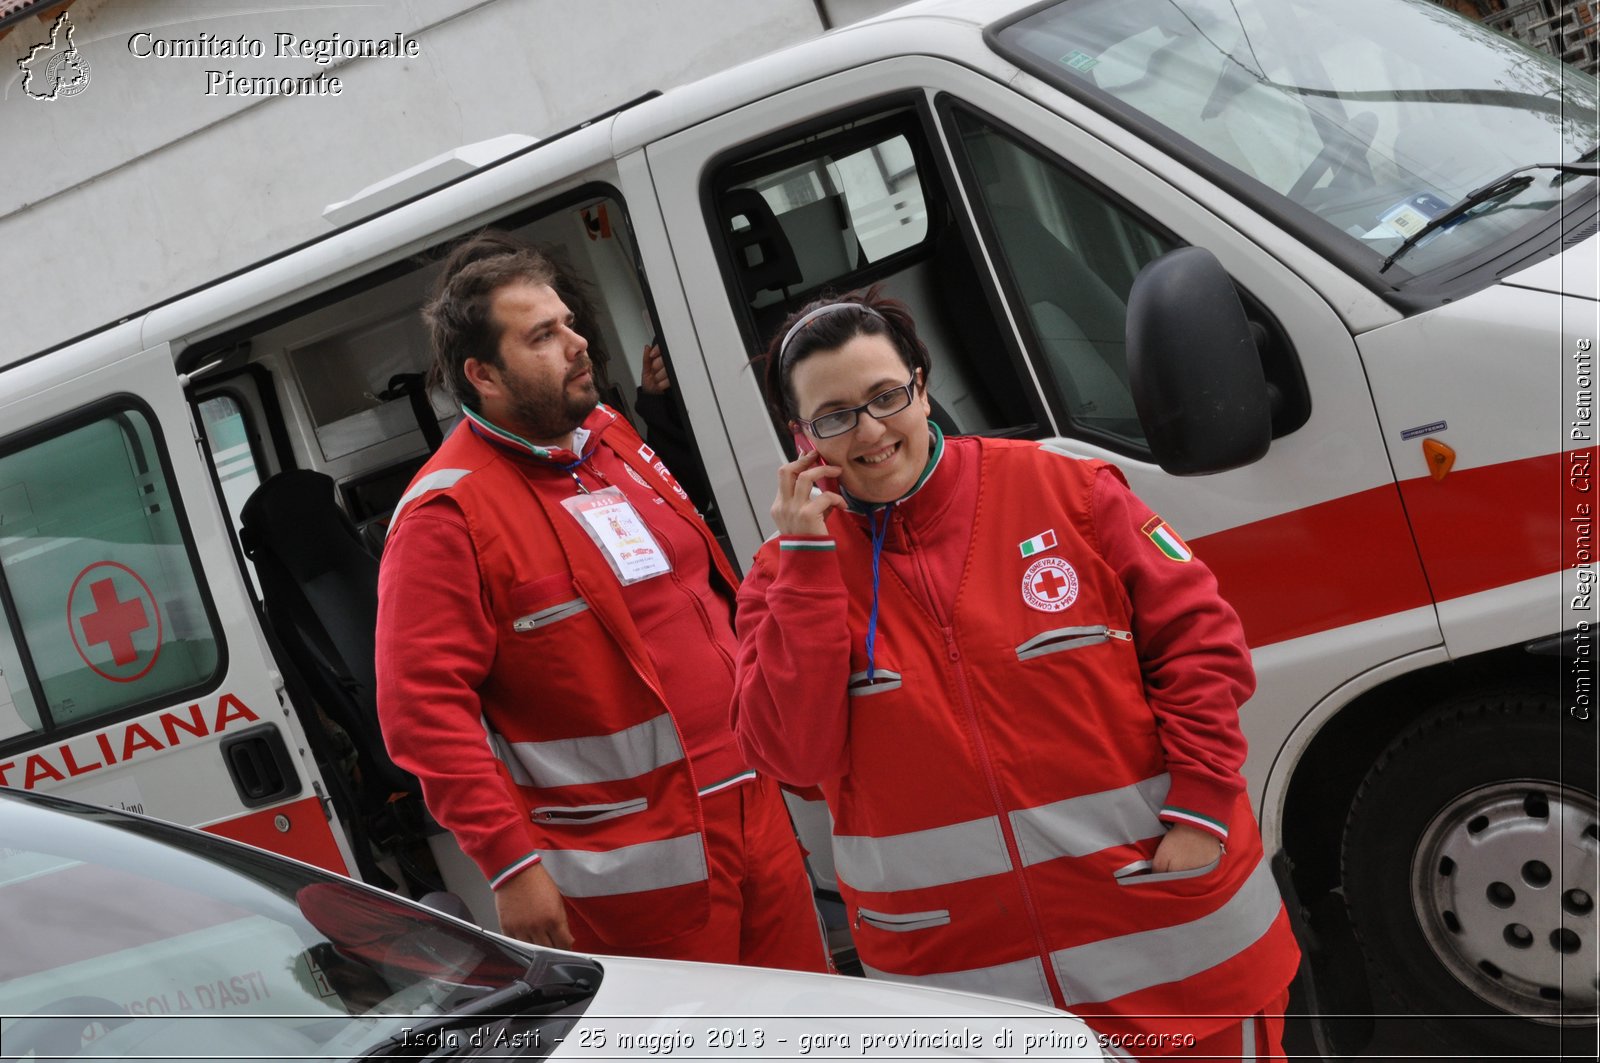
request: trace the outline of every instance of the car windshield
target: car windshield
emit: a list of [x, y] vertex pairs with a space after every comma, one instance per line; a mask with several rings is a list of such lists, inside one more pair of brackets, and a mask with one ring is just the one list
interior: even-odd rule
[[265, 854], [158, 822], [12, 791], [0, 794], [0, 921], [5, 927], [0, 957], [0, 1039], [7, 1057], [232, 1058], [242, 1051], [257, 1059], [346, 1058], [384, 1048], [437, 1048], [498, 1022], [495, 1037], [531, 1056], [546, 1055], [581, 1010], [568, 991], [560, 1008], [492, 1020], [484, 1016], [463, 1020], [466, 1032], [440, 1028], [439, 1015], [472, 1010], [474, 1000], [507, 1001], [523, 983], [571, 988], [573, 965], [507, 944], [375, 890]]
[[[1229, 180], [1271, 213], [1297, 219], [1317, 242], [1358, 243], [1373, 269], [1432, 218], [1471, 191], [1516, 167], [1591, 158], [1596, 136], [1596, 79], [1424, 0], [1065, 0], [1002, 28], [992, 39], [1013, 61], [1069, 90], [1086, 90], [1128, 120], [1157, 123], [1209, 154]], [[1593, 180], [1541, 169], [1527, 186], [1490, 202], [1424, 239], [1400, 261], [1414, 275], [1458, 261], [1537, 219], [1576, 192], [1592, 192]]]

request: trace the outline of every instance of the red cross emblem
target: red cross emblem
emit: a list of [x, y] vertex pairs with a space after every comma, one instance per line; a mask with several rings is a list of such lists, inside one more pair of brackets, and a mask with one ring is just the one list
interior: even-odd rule
[[1030, 607], [1043, 612], [1056, 612], [1064, 610], [1073, 604], [1078, 596], [1079, 584], [1077, 575], [1071, 565], [1060, 557], [1048, 556], [1035, 561], [1026, 571], [1022, 581], [1022, 595], [1025, 602]]
[[[75, 649], [88, 667], [103, 678], [116, 682], [130, 682], [145, 676], [153, 667], [161, 649], [163, 633], [161, 614], [148, 584], [132, 569], [116, 562], [104, 561], [86, 567], [74, 581], [68, 595], [68, 624]], [[109, 651], [110, 661], [103, 659]]]

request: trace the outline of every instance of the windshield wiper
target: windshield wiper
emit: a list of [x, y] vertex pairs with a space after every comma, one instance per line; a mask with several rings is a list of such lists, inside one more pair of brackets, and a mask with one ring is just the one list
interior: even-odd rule
[[1587, 174], [1593, 176], [1595, 171], [1591, 168], [1585, 168], [1580, 164], [1593, 164], [1600, 155], [1600, 143], [1597, 143], [1563, 168], [1561, 173], [1551, 180], [1552, 185], [1561, 184], [1572, 177]]
[[588, 978], [578, 978], [568, 982], [551, 982], [534, 986], [520, 979], [498, 989], [475, 998], [448, 1012], [423, 1018], [398, 1033], [356, 1054], [354, 1058], [367, 1059], [391, 1055], [400, 1050], [414, 1052], [419, 1046], [429, 1044], [431, 1034], [462, 1026], [475, 1024], [475, 1020], [519, 1014], [537, 1005], [573, 1003], [589, 999], [596, 991], [597, 985]]
[[1572, 163], [1533, 164], [1517, 168], [1473, 190], [1439, 214], [1430, 219], [1422, 228], [1406, 239], [1387, 257], [1378, 270], [1380, 274], [1386, 272], [1395, 261], [1429, 235], [1445, 227], [1486, 202], [1519, 192], [1533, 183], [1534, 178], [1526, 173], [1531, 170], [1553, 169], [1562, 173], [1595, 176], [1600, 175], [1600, 164], [1580, 159]]

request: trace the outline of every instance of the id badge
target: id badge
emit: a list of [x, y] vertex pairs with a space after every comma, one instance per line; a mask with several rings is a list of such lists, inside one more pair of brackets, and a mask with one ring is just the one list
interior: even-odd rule
[[609, 488], [564, 499], [562, 503], [601, 551], [621, 584], [627, 585], [670, 572], [671, 563], [631, 504], [618, 487]]

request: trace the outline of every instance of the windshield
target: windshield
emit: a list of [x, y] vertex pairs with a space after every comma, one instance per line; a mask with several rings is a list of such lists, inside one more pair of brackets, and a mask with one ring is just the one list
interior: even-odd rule
[[[1009, 57], [1048, 80], [1100, 94], [1177, 134], [1256, 183], [1233, 181], [1281, 216], [1287, 199], [1320, 241], [1357, 242], [1374, 268], [1406, 239], [1468, 192], [1519, 166], [1576, 160], [1593, 150], [1596, 138], [1596, 79], [1423, 0], [1065, 0], [1000, 30], [994, 40]], [[1536, 219], [1594, 180], [1543, 170], [1516, 194], [1495, 200], [1426, 238], [1402, 260], [1407, 271], [1420, 273], [1464, 258]]]
[[[535, 984], [571, 979], [573, 964], [551, 962], [357, 884], [164, 824], [37, 797], [0, 797], [0, 924], [5, 927], [0, 957], [0, 1043], [10, 1057], [231, 1058], [243, 1051], [258, 1059], [345, 1058], [365, 1052], [424, 1023], [520, 981]], [[574, 1020], [570, 1007], [562, 1018], [520, 1016], [500, 1023], [502, 1036], [532, 1056], [544, 1056]], [[540, 1037], [539, 1023], [559, 1024]]]

